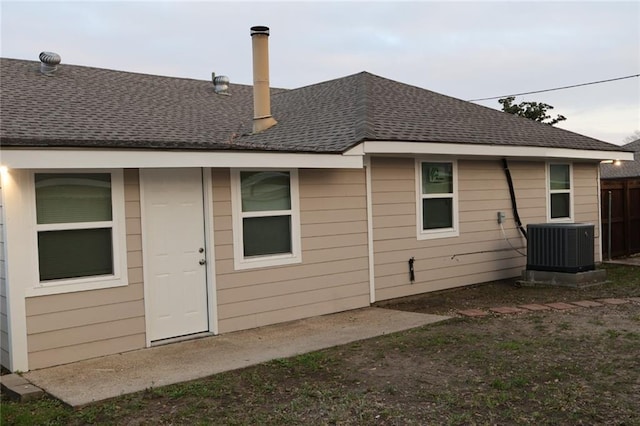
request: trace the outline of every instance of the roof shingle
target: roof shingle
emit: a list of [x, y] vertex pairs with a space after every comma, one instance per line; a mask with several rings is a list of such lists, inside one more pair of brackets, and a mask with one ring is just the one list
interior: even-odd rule
[[0, 137], [4, 146], [42, 146], [225, 150], [262, 150], [296, 152], [340, 153], [365, 140], [458, 143], [561, 148], [613, 151], [620, 147], [588, 137], [374, 75], [365, 72], [292, 90], [272, 89], [272, 112], [279, 124], [259, 134], [252, 134], [252, 86], [230, 84], [230, 96], [215, 95], [211, 82], [148, 75], [62, 64], [53, 78], [40, 75], [38, 62], [2, 58]]
[[627, 150], [634, 152], [634, 161], [625, 161], [618, 165], [612, 164], [601, 164], [601, 178], [606, 179], [627, 178], [640, 177], [640, 139], [637, 140], [622, 146], [621, 148]]

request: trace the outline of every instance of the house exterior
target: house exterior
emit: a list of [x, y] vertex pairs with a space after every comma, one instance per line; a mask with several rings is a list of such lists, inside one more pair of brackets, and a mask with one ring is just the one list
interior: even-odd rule
[[609, 163], [601, 163], [601, 172], [602, 228], [603, 235], [602, 242], [602, 252], [608, 257], [628, 256], [640, 253], [640, 139], [627, 144], [621, 147], [634, 152], [634, 161], [623, 162], [619, 164]]
[[[255, 86], [233, 85], [217, 94], [211, 82], [138, 74], [62, 64], [50, 75], [42, 74], [39, 62], [1, 59], [2, 156], [1, 361], [8, 369], [24, 371], [147, 347], [173, 340], [234, 331], [368, 306], [373, 302], [520, 275], [527, 260], [511, 248], [526, 248], [513, 212], [517, 211], [521, 224], [559, 221], [595, 223], [599, 240], [599, 164], [601, 160], [633, 158], [617, 146], [364, 72], [292, 90], [268, 88], [267, 28], [253, 27]], [[508, 169], [515, 197], [510, 197]], [[597, 241], [596, 259], [602, 259]]]

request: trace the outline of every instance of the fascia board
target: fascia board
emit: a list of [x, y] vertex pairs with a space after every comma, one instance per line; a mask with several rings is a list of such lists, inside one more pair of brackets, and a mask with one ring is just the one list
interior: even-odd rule
[[561, 148], [491, 145], [443, 143], [424, 143], [389, 141], [367, 141], [363, 143], [365, 154], [419, 154], [442, 155], [494, 157], [510, 157], [543, 158], [551, 159], [556, 158], [592, 160], [634, 160], [633, 152], [613, 151], [585, 150]]
[[55, 149], [3, 148], [0, 153], [0, 164], [11, 169], [37, 169], [42, 168], [53, 169], [96, 168], [152, 168], [175, 167], [220, 167], [243, 168], [363, 168], [363, 156], [334, 154], [288, 153], [266, 152], [236, 152], [170, 151], [128, 150]]
[[358, 144], [349, 149], [343, 153], [343, 155], [348, 156], [360, 156], [364, 155], [364, 143], [358, 143]]

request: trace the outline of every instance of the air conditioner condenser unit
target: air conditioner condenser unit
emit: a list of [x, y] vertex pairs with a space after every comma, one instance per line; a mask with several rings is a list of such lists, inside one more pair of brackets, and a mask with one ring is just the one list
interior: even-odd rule
[[527, 270], [573, 273], [595, 270], [594, 255], [594, 225], [589, 223], [547, 223], [543, 224], [527, 224]]

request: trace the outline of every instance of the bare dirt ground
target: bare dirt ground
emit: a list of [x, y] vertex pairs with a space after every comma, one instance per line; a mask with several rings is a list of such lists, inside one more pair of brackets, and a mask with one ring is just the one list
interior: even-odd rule
[[608, 267], [612, 284], [580, 290], [552, 288], [517, 288], [507, 281], [388, 302], [385, 307], [440, 314], [453, 314], [462, 309], [609, 298], [627, 298], [626, 304], [506, 315], [492, 314], [482, 318], [456, 317], [449, 321], [230, 372], [191, 382], [145, 391], [96, 404], [74, 411], [51, 399], [25, 404], [3, 402], [1, 424], [119, 424], [128, 425], [151, 424], [228, 424], [397, 425], [417, 424], [504, 425], [640, 425], [640, 303], [628, 299], [640, 296], [640, 267]]
[[607, 265], [609, 283], [580, 289], [555, 286], [538, 286], [534, 287], [520, 286], [516, 284], [516, 279], [505, 280], [431, 293], [379, 303], [377, 306], [409, 311], [438, 314], [454, 314], [459, 310], [496, 307], [501, 306], [513, 306], [536, 303], [566, 302], [604, 298], [639, 296], [640, 290], [640, 264], [636, 267], [613, 265]]
[[266, 364], [175, 387], [152, 390], [131, 400], [145, 408], [118, 419], [127, 424], [379, 424], [383, 425], [432, 424], [526, 424], [568, 425], [640, 424], [640, 304], [630, 304], [550, 312], [495, 316], [476, 319], [458, 318], [447, 322]]

